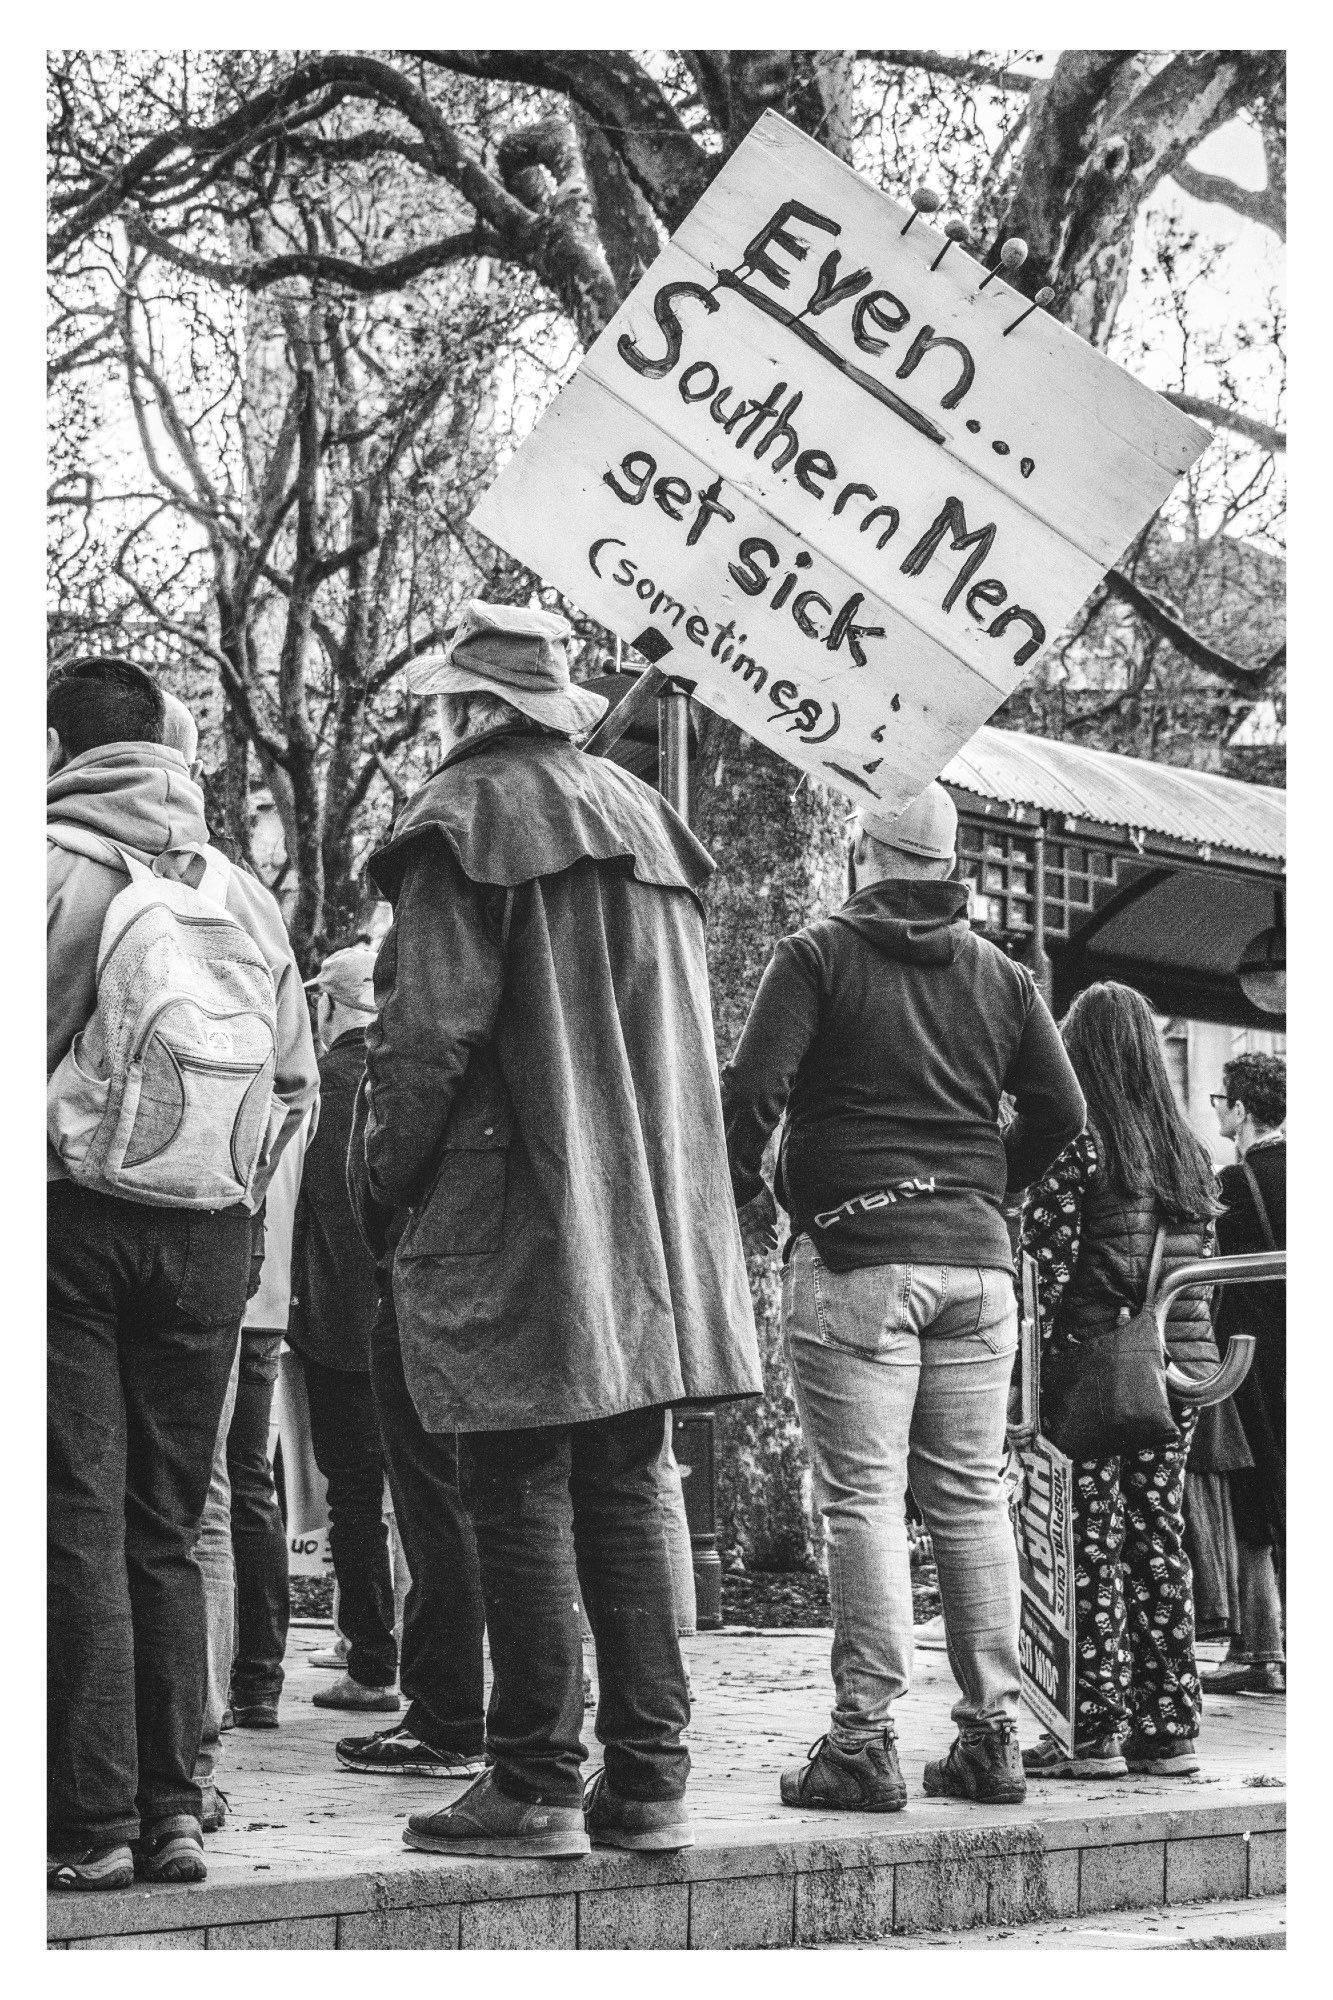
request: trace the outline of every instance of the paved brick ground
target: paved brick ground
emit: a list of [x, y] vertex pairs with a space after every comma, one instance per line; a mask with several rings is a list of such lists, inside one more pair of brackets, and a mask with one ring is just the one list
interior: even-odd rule
[[[943, 1833], [979, 1856], [1036, 1848], [1052, 1851], [1042, 1890], [1048, 1913], [1263, 1895], [1282, 1887], [1285, 1835], [1278, 1828], [1285, 1791], [1285, 1702], [1241, 1697], [1210, 1703], [1201, 1744], [1203, 1770], [1196, 1780], [1132, 1778], [1114, 1784], [1034, 1784], [1023, 1807], [977, 1808], [926, 1800], [919, 1789], [922, 1764], [951, 1740], [952, 1678], [942, 1652], [918, 1649], [916, 1684], [897, 1718], [909, 1809], [889, 1817], [792, 1812], [778, 1802], [778, 1777], [828, 1725], [828, 1633], [705, 1634], [685, 1643], [695, 1691], [691, 1798], [699, 1846], [687, 1866], [689, 1942], [739, 1943], [747, 1923], [761, 1940], [867, 1934], [889, 1927], [874, 1898], [896, 1895], [894, 1927], [920, 1930], [1008, 1920], [987, 1866], [962, 1867], [945, 1881], [935, 1860]], [[90, 1936], [94, 1904], [106, 1904], [107, 1929], [188, 1925], [181, 1897], [214, 1906], [209, 1945], [354, 1943], [358, 1917], [302, 1913], [357, 1908], [345, 1885], [355, 1878], [375, 1878], [377, 1899], [420, 1901], [420, 1871], [463, 1870], [467, 1864], [410, 1854], [400, 1843], [407, 1812], [449, 1798], [456, 1789], [432, 1780], [380, 1780], [341, 1771], [332, 1754], [336, 1736], [376, 1725], [312, 1707], [310, 1696], [330, 1678], [307, 1663], [328, 1633], [301, 1627], [292, 1632], [279, 1732], [231, 1732], [220, 1779], [231, 1800], [231, 1819], [208, 1843], [209, 1879], [203, 1890], [133, 1892], [133, 1909], [119, 1898], [53, 1898], [56, 1934]], [[614, 1929], [619, 1899], [634, 1894], [636, 1935], [660, 1921], [665, 1943], [679, 1926], [687, 1894], [684, 1878], [616, 1887], [603, 1868], [590, 1874], [578, 1906], [579, 1944], [591, 1944], [599, 1920]], [[512, 1901], [464, 1907], [462, 1943], [486, 1944], [488, 1922], [523, 1929], [528, 1945], [574, 1943], [574, 1936], [537, 1937], [531, 1926], [573, 1926], [575, 1899], [539, 1895], [528, 1912]], [[895, 1835], [896, 1867], [865, 1873], [855, 1925], [817, 1905], [817, 1892], [844, 1898], [853, 1885], [849, 1848], [827, 1875], [834, 1844]], [[493, 1877], [481, 1897], [514, 1896], [520, 1885]], [[250, 1940], [244, 1920], [251, 1904], [267, 1919]], [[1190, 1815], [1205, 1806], [1221, 1808], [1206, 1829]], [[1057, 1881], [1062, 1854], [1074, 1870], [1067, 1887]], [[457, 1875], [460, 1902], [473, 1892]], [[430, 1883], [426, 1896], [455, 1893]], [[530, 1885], [544, 1891], [550, 1868]]]
[[[264, 1872], [303, 1876], [385, 1864], [403, 1853], [400, 1836], [408, 1813], [454, 1794], [430, 1779], [386, 1781], [341, 1771], [332, 1752], [337, 1736], [378, 1727], [383, 1718], [350, 1719], [311, 1706], [310, 1695], [331, 1678], [305, 1663], [328, 1635], [298, 1629], [292, 1633], [280, 1731], [229, 1733], [222, 1777], [233, 1811], [225, 1830], [208, 1841], [210, 1877], [215, 1883]], [[701, 1635], [685, 1643], [695, 1690], [692, 1798], [698, 1841], [732, 1845], [807, 1828], [827, 1835], [858, 1830], [858, 1816], [796, 1813], [778, 1802], [778, 1777], [827, 1728], [829, 1635], [773, 1634], [758, 1636]], [[925, 1799], [919, 1790], [922, 1765], [953, 1738], [948, 1714], [955, 1690], [946, 1659], [934, 1650], [918, 1652], [916, 1685], [899, 1713], [900, 1754], [910, 1793], [907, 1822], [929, 1827], [1059, 1816], [1133, 1801], [1142, 1809], [1166, 1809], [1211, 1789], [1285, 1778], [1285, 1701], [1239, 1697], [1210, 1703], [1201, 1744], [1204, 1771], [1197, 1780], [1130, 1778], [1116, 1784], [1034, 1784], [1024, 1807], [978, 1810]], [[590, 1726], [585, 1735], [594, 1763], [600, 1755]], [[1037, 1726], [1024, 1717], [1025, 1740], [1036, 1740]]]

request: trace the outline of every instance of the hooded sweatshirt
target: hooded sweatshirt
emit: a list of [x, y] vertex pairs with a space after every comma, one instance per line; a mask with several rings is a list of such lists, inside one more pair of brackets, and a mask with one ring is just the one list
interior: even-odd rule
[[[180, 751], [152, 743], [126, 742], [92, 749], [69, 761], [47, 781], [47, 826], [62, 824], [84, 829], [125, 847], [148, 864], [165, 851], [208, 843], [203, 794]], [[124, 869], [70, 852], [47, 840], [47, 1078], [92, 1017], [96, 1002], [96, 967], [103, 923], [111, 901], [128, 883]], [[318, 1098], [318, 1071], [303, 988], [279, 908], [269, 891], [245, 869], [232, 868], [226, 907], [259, 947], [274, 977], [278, 1031], [275, 1097], [285, 1105], [286, 1117], [271, 1151], [256, 1178], [254, 1206], [258, 1207], [278, 1157]], [[48, 1143], [47, 1181], [65, 1178], [64, 1168]]]
[[[760, 1162], [769, 1135], [786, 1110], [774, 1191], [792, 1219], [792, 1238], [808, 1233], [821, 1258], [835, 1271], [883, 1263], [928, 1263], [1012, 1269], [1010, 1240], [1001, 1209], [1005, 1198], [1040, 1175], [1084, 1125], [1085, 1103], [1057, 1030], [1029, 972], [969, 929], [964, 883], [886, 880], [861, 889], [836, 913], [781, 941], [764, 975], [734, 1057], [722, 1074], [723, 1100], [734, 1194], [742, 1205], [760, 1192]], [[1018, 1113], [1001, 1135], [1001, 1095], [1008, 1092]]]

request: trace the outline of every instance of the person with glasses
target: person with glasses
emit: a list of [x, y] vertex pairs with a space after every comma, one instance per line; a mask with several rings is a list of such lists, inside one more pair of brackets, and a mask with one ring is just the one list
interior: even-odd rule
[[[1286, 1360], [1285, 1282], [1224, 1289], [1218, 1316], [1218, 1341], [1223, 1350], [1235, 1334], [1253, 1334], [1257, 1343], [1251, 1370], [1233, 1399], [1254, 1465], [1229, 1474], [1231, 1507], [1236, 1531], [1241, 1630], [1221, 1665], [1201, 1676], [1206, 1694], [1277, 1694], [1284, 1692]], [[1239, 1254], [1286, 1248], [1286, 1070], [1282, 1057], [1246, 1052], [1223, 1066], [1223, 1090], [1211, 1097], [1221, 1133], [1235, 1144], [1237, 1163], [1223, 1169], [1220, 1178], [1225, 1211], [1217, 1225], [1221, 1254]]]

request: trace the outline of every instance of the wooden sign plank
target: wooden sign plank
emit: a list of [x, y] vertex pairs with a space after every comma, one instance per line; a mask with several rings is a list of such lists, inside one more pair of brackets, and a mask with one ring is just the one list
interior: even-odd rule
[[1042, 313], [1012, 325], [1027, 305], [928, 225], [869, 185], [771, 112], [741, 145], [474, 512], [472, 523], [780, 754], [856, 799], [898, 808], [914, 797], [989, 716], [1069, 619], [1207, 441], [1207, 433]]

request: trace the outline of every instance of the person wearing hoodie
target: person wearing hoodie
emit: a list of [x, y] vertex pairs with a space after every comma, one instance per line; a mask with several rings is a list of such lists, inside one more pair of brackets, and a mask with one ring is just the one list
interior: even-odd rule
[[[804, 1766], [782, 1775], [781, 1798], [790, 1806], [893, 1811], [906, 1803], [892, 1709], [909, 1687], [914, 1626], [904, 1502], [908, 1481], [934, 1541], [950, 1662], [959, 1686], [954, 1746], [924, 1770], [927, 1794], [991, 1802], [1020, 1801], [1026, 1788], [1017, 1736], [1019, 1579], [1004, 1486], [1006, 1410], [1018, 1332], [1005, 1199], [1039, 1176], [1084, 1125], [1085, 1103], [1052, 1018], [1028, 971], [968, 927], [966, 885], [953, 879], [957, 814], [937, 782], [896, 817], [863, 812], [849, 847], [849, 897], [838, 912], [779, 942], [721, 1085], [736, 1204], [774, 1215], [760, 1160], [783, 1111], [787, 1119], [777, 1158], [776, 1197], [790, 1217], [782, 1287], [783, 1335], [828, 1541], [835, 1699], [830, 1728]], [[1008, 1092], [1016, 1113], [1001, 1133], [1001, 1095]]]
[[[207, 1655], [202, 1584], [194, 1552], [251, 1272], [251, 1220], [282, 1150], [317, 1101], [318, 1075], [302, 985], [276, 902], [251, 874], [230, 869], [225, 906], [256, 945], [273, 978], [278, 1033], [269, 1138], [246, 1200], [215, 1210], [140, 1203], [74, 1182], [48, 1139], [48, 1885], [59, 1888], [125, 1887], [136, 1871], [148, 1881], [202, 1879], [201, 1792], [195, 1776], [203, 1713]], [[208, 845], [203, 795], [181, 750], [164, 744], [164, 699], [150, 676], [126, 661], [92, 657], [59, 672], [48, 683], [47, 1079], [95, 1014], [100, 936], [109, 905], [126, 885], [126, 869], [110, 848], [101, 858], [82, 849], [112, 842], [143, 863]], [[184, 854], [166, 868], [188, 878], [202, 862]]]

